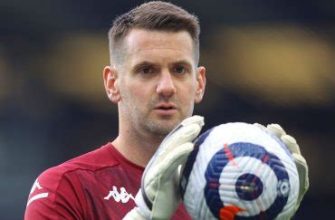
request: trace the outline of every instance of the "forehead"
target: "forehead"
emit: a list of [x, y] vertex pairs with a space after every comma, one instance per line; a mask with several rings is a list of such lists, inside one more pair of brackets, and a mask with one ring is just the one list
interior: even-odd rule
[[155, 31], [140, 29], [134, 29], [129, 32], [124, 41], [125, 47], [127, 51], [128, 57], [135, 57], [139, 58], [142, 56], [148, 57], [153, 56], [152, 58], [159, 58], [166, 57], [173, 58], [186, 59], [193, 59], [193, 41], [189, 33], [185, 31], [174, 32], [164, 31]]

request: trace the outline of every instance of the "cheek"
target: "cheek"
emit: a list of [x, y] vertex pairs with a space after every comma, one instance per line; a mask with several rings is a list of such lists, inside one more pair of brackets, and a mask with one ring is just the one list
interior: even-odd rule
[[147, 91], [145, 86], [136, 84], [130, 84], [124, 86], [123, 93], [124, 101], [129, 103], [129, 105], [136, 105], [137, 107], [141, 107], [138, 105], [144, 105], [147, 97], [148, 97]]
[[180, 99], [182, 100], [183, 104], [192, 105], [193, 105], [196, 100], [196, 89], [194, 85], [192, 84], [190, 85], [185, 85], [181, 88], [180, 93]]

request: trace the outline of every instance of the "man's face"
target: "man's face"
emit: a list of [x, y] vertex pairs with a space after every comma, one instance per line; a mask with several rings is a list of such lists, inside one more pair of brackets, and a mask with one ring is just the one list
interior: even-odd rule
[[115, 85], [117, 89], [119, 97], [117, 101], [119, 105], [119, 110], [120, 118], [127, 128], [136, 129], [140, 132], [148, 132], [152, 134], [163, 136], [167, 134], [179, 123], [185, 118], [192, 115], [194, 104], [201, 101], [205, 86], [205, 67], [197, 67], [194, 58], [193, 43], [189, 34], [183, 31], [179, 32], [151, 31], [140, 29], [132, 29], [123, 42], [126, 50], [124, 62], [116, 68], [117, 76]]

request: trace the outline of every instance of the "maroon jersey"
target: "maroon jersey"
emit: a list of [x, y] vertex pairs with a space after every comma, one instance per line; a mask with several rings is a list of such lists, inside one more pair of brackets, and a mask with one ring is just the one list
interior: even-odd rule
[[[140, 188], [141, 176], [143, 172], [143, 168], [132, 163], [125, 158], [110, 144], [106, 144], [98, 149], [68, 161], [62, 164], [47, 170], [38, 177], [33, 185], [29, 196], [25, 214], [25, 220], [31, 220], [48, 219], [52, 220], [61, 219], [80, 219], [84, 220], [95, 219], [121, 219], [135, 206], [134, 197]], [[180, 205], [177, 210], [172, 219], [191, 219], [186, 212], [183, 205]]]

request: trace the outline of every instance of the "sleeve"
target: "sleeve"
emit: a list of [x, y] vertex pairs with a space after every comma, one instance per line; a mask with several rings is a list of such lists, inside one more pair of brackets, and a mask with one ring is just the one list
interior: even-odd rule
[[84, 215], [83, 210], [85, 204], [83, 204], [83, 200], [78, 192], [78, 188], [81, 186], [76, 186], [76, 181], [71, 181], [71, 178], [56, 168], [51, 168], [43, 173], [37, 178], [32, 187], [29, 195], [24, 216], [24, 220], [42, 220], [75, 219], [84, 219]]

